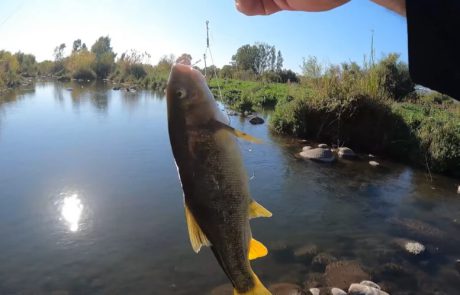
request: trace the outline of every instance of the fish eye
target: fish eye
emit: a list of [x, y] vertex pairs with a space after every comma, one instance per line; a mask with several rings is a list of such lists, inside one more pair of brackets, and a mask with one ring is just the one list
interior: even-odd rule
[[181, 88], [177, 90], [176, 91], [176, 95], [181, 99], [185, 98], [186, 96], [186, 90]]

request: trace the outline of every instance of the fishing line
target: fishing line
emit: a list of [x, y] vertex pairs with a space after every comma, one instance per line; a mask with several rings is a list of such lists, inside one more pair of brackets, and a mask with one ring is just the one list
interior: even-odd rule
[[27, 0], [25, 0], [21, 2], [16, 8], [17, 9], [15, 9], [1, 21], [0, 22], [0, 28], [3, 25], [14, 15], [22, 8]]

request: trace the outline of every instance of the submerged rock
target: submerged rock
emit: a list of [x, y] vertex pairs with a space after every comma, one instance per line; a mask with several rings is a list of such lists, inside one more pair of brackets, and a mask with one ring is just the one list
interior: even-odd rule
[[399, 239], [395, 239], [394, 242], [396, 244], [400, 247], [406, 252], [414, 255], [418, 255], [424, 252], [425, 250], [425, 246], [422, 244], [416, 241], [404, 239], [397, 238]]
[[328, 253], [325, 253], [323, 252], [318, 254], [313, 258], [311, 266], [313, 270], [318, 271], [323, 273], [326, 268], [326, 266], [338, 260], [337, 259], [337, 258]]
[[455, 268], [459, 274], [460, 272], [460, 259], [457, 259], [455, 263]]
[[341, 158], [347, 158], [351, 159], [356, 158], [356, 156], [355, 152], [351, 149], [347, 147], [341, 147], [339, 148], [338, 149], [338, 156]]
[[302, 152], [303, 151], [311, 150], [312, 148], [312, 146], [305, 146], [302, 148]]
[[235, 111], [231, 110], [226, 113], [230, 116], [235, 116], [239, 115], [239, 113]]
[[318, 148], [328, 148], [328, 145], [323, 143], [319, 144], [318, 143]]
[[351, 295], [389, 295], [388, 293], [376, 288], [371, 287], [366, 285], [353, 283], [355, 284], [351, 284], [348, 290], [348, 294]]
[[300, 156], [305, 159], [308, 159], [321, 162], [332, 162], [336, 160], [335, 156], [334, 155], [330, 149], [320, 148], [313, 148], [315, 149], [303, 150], [300, 154]]
[[369, 164], [374, 167], [376, 167], [380, 165], [380, 163], [376, 161], [369, 161]]
[[114, 89], [113, 90], [117, 91], [121, 89], [121, 87], [120, 86], [116, 86], [112, 88]]
[[270, 285], [268, 289], [272, 292], [272, 295], [306, 295], [307, 293], [299, 286], [294, 284], [288, 283], [277, 283], [277, 284]]
[[261, 124], [263, 124], [265, 122], [264, 119], [258, 116], [253, 116], [253, 117], [249, 119], [249, 122], [254, 125]]
[[457, 194], [460, 194], [460, 184], [457, 189]]
[[318, 249], [316, 245], [312, 244], [306, 244], [306, 245], [296, 248], [293, 253], [295, 257], [301, 257], [312, 258], [318, 253]]
[[306, 281], [305, 280], [304, 285], [305, 289], [314, 288], [318, 288], [323, 287], [326, 285], [325, 281], [324, 276], [322, 273], [316, 272], [312, 272], [308, 273]]
[[360, 265], [357, 261], [338, 261], [330, 264], [326, 266], [325, 276], [326, 282], [328, 286], [334, 286], [345, 289], [353, 283], [361, 281], [370, 279], [370, 275], [363, 270]]
[[309, 290], [310, 294], [313, 295], [320, 295], [320, 289], [316, 288], [312, 288], [310, 289]]
[[436, 227], [429, 224], [425, 222], [419, 220], [407, 218], [390, 218], [389, 222], [396, 225], [400, 227], [409, 233], [416, 236], [426, 238], [432, 238], [441, 240], [445, 238], [446, 234], [441, 230]]

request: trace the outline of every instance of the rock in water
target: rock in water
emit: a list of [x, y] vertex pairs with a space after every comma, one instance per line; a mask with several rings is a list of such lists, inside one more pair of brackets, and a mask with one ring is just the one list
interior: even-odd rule
[[363, 270], [360, 265], [357, 261], [338, 261], [330, 264], [326, 266], [325, 276], [326, 282], [328, 286], [333, 286], [345, 289], [352, 283], [370, 279], [370, 275]]
[[302, 152], [303, 151], [311, 150], [312, 148], [312, 146], [305, 146], [302, 148]]
[[318, 143], [318, 148], [328, 148], [328, 145], [323, 143], [319, 144]]
[[423, 253], [425, 250], [425, 246], [419, 242], [405, 239], [399, 239], [399, 238], [394, 240], [395, 243], [408, 253], [415, 255], [417, 255]]
[[445, 239], [446, 235], [443, 231], [438, 228], [427, 223], [416, 219], [404, 218], [390, 218], [389, 222], [396, 225], [400, 227], [406, 231], [410, 234], [418, 237], [432, 239], [441, 240]]
[[458, 273], [460, 273], [460, 259], [457, 259], [455, 263], [455, 267]]
[[279, 284], [274, 284], [269, 287], [269, 289], [272, 293], [272, 295], [306, 295], [307, 293], [299, 286], [294, 284], [288, 283], [277, 283]]
[[332, 288], [330, 292], [333, 295], [347, 295], [347, 293], [341, 289], [337, 288]]
[[341, 147], [339, 148], [338, 149], [338, 156], [341, 158], [347, 158], [351, 159], [356, 158], [356, 153], [355, 155], [354, 151], [347, 147]]
[[309, 290], [310, 294], [313, 295], [320, 295], [320, 289], [316, 288], [312, 288], [310, 289]]
[[369, 161], [369, 164], [374, 167], [376, 167], [380, 165], [380, 163], [376, 161]]
[[260, 117], [257, 116], [253, 116], [255, 117], [250, 118], [249, 122], [254, 125], [261, 124], [262, 124], [264, 123], [264, 119]]
[[306, 245], [299, 247], [294, 250], [294, 256], [297, 257], [308, 257], [312, 258], [314, 256], [318, 253], [318, 249], [316, 245], [312, 244], [306, 244]]
[[335, 156], [334, 155], [330, 149], [320, 148], [313, 148], [315, 149], [303, 150], [299, 155], [303, 158], [321, 162], [332, 162], [336, 160]]
[[460, 194], [460, 184], [457, 189], [457, 194]]
[[389, 294], [383, 291], [366, 285], [359, 284], [353, 283], [355, 284], [351, 284], [348, 290], [348, 294], [351, 295], [389, 295]]
[[362, 281], [359, 283], [362, 285], [364, 285], [374, 288], [381, 290], [381, 287], [379, 285], [372, 281], [366, 280]]
[[326, 268], [326, 266], [334, 262], [338, 259], [330, 254], [322, 252], [318, 254], [313, 258], [311, 268], [315, 271], [323, 272]]

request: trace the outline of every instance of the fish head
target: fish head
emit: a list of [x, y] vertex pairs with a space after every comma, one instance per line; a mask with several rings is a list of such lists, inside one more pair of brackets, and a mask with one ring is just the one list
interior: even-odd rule
[[177, 63], [172, 66], [166, 89], [166, 93], [168, 110], [168, 118], [170, 122], [179, 120], [184, 122], [186, 126], [196, 126], [204, 124], [215, 117], [218, 110], [217, 105], [212, 94], [207, 85], [206, 80], [200, 72], [189, 65]]

